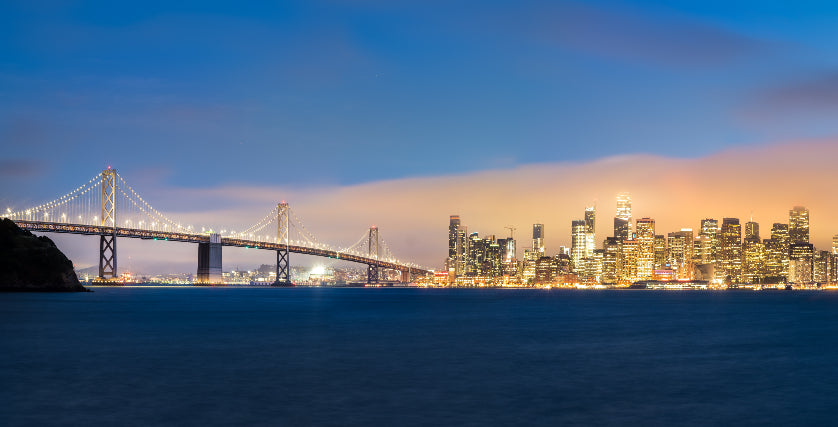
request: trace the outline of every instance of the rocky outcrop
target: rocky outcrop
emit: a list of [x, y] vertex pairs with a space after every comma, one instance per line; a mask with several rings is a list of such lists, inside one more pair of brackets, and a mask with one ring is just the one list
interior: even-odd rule
[[73, 268], [73, 264], [56, 246], [48, 237], [35, 235], [28, 231], [20, 228], [11, 220], [5, 218], [0, 221], [0, 291], [48, 291], [52, 292], [73, 291], [88, 291], [80, 283]]

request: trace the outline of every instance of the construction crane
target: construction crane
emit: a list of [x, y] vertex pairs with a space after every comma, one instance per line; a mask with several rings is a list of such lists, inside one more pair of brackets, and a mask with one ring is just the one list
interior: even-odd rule
[[510, 230], [510, 236], [508, 237], [513, 238], [514, 236], [514, 231], [517, 229], [513, 226], [506, 226], [503, 228]]

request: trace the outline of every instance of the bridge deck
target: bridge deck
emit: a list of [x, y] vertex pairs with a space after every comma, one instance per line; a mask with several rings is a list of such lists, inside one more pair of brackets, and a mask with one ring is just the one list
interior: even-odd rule
[[[103, 226], [22, 220], [13, 220], [22, 229], [38, 232], [50, 232], [89, 235], [110, 235], [114, 234], [119, 237], [192, 243], [209, 243], [209, 236], [205, 234], [159, 231], [119, 227], [115, 228]], [[430, 274], [430, 271], [390, 262], [332, 250], [293, 245], [287, 245], [288, 252], [332, 258], [370, 265], [375, 265], [382, 268], [411, 272], [417, 274]], [[276, 250], [286, 248], [284, 244], [234, 238], [222, 237], [221, 242], [222, 246], [242, 247], [269, 250]]]

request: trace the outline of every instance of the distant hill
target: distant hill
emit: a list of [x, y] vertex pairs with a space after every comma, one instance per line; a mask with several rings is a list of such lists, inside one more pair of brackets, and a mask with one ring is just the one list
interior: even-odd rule
[[0, 291], [89, 291], [81, 285], [73, 269], [73, 264], [56, 246], [48, 237], [35, 235], [28, 231], [20, 228], [11, 220], [5, 218], [0, 221]]

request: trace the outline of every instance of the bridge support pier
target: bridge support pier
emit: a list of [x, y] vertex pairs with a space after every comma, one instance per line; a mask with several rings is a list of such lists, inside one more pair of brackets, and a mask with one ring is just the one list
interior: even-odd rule
[[104, 280], [114, 279], [117, 275], [116, 239], [114, 233], [109, 235], [101, 235], [100, 238], [99, 263], [99, 279]]
[[290, 271], [289, 254], [287, 248], [285, 248], [276, 250], [277, 259], [276, 268], [276, 281], [270, 285], [279, 287], [294, 286], [290, 279]]
[[408, 283], [411, 281], [410, 272], [409, 270], [402, 270], [401, 273], [400, 282], [404, 283]]
[[369, 264], [368, 266], [368, 270], [367, 283], [370, 284], [378, 284], [379, 282], [379, 276], [378, 267], [377, 265]]
[[203, 285], [223, 284], [222, 269], [222, 248], [220, 235], [216, 233], [211, 233], [209, 243], [199, 243], [198, 248], [198, 264], [196, 284]]

